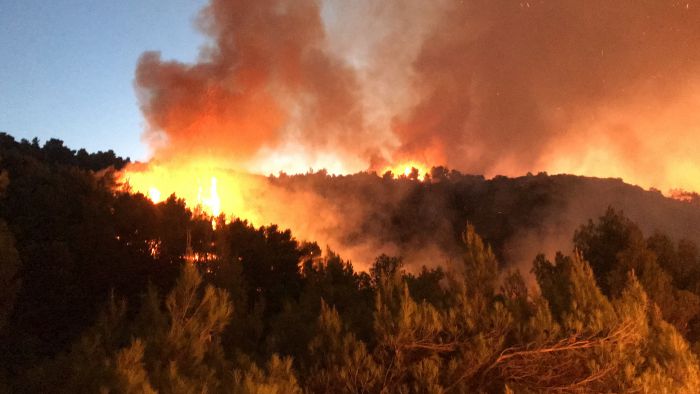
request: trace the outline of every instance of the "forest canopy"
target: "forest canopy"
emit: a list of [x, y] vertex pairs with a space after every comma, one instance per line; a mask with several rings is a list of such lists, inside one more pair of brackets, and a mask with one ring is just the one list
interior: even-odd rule
[[[68, 149], [61, 141], [17, 141], [3, 133], [0, 144], [0, 392], [226, 393], [292, 393], [633, 392], [700, 392], [700, 258], [695, 241], [660, 232], [647, 232], [614, 206], [600, 212], [568, 235], [575, 247], [550, 256], [533, 254], [525, 271], [504, 262], [506, 238], [537, 219], [534, 209], [507, 214], [477, 209], [489, 205], [489, 194], [450, 206], [452, 238], [449, 261], [426, 258], [422, 266], [406, 265], [403, 257], [378, 253], [367, 270], [359, 270], [341, 255], [275, 225], [255, 226], [242, 219], [215, 219], [189, 209], [175, 195], [155, 204], [145, 196], [116, 189], [114, 172], [129, 162], [110, 151], [93, 154]], [[434, 168], [432, 179], [371, 180], [417, 188], [439, 187], [444, 196], [492, 187], [482, 179]], [[408, 194], [395, 227], [405, 232], [385, 235], [410, 241], [429, 231], [430, 223], [416, 224], [415, 194]], [[509, 190], [515, 200], [534, 194], [515, 180]], [[544, 188], [535, 196], [555, 196], [555, 190]], [[298, 182], [318, 182], [317, 174]], [[544, 186], [550, 177], [540, 174]], [[294, 182], [281, 176], [276, 182]], [[538, 207], [538, 198], [527, 203]]]

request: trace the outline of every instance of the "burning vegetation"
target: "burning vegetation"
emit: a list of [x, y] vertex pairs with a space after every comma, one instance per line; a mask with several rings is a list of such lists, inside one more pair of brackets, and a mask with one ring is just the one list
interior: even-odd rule
[[[697, 190], [700, 171], [694, 159], [698, 154], [696, 74], [699, 69], [700, 8], [672, 1], [640, 4], [632, 1], [581, 4], [549, 2], [496, 3], [444, 1], [375, 2], [360, 0], [349, 6], [337, 0], [267, 1], [211, 0], [198, 16], [196, 26], [208, 38], [196, 62], [190, 64], [163, 59], [157, 51], [144, 53], [137, 64], [135, 84], [146, 125], [144, 140], [152, 150], [149, 163], [129, 164], [119, 176], [122, 183], [158, 202], [174, 194], [192, 208], [213, 216], [241, 217], [258, 226], [273, 223], [294, 229], [300, 236], [336, 247], [347, 246], [345, 235], [334, 234], [344, 210], [326, 200], [324, 191], [283, 188], [260, 175], [310, 173], [316, 171], [343, 176], [361, 171], [423, 182], [430, 179], [431, 166], [444, 166], [491, 177], [541, 171], [621, 178], [640, 186], [658, 188], [673, 195], [671, 189]], [[347, 249], [354, 260], [368, 256], [360, 248], [395, 253], [397, 248], [380, 242], [368, 247], [363, 242]], [[320, 223], [310, 223], [308, 216], [321, 211]], [[366, 207], [355, 207], [358, 216], [365, 217]], [[291, 203], [297, 213], [288, 214]]]
[[141, 193], [150, 198], [153, 203], [160, 203], [172, 195], [184, 199], [189, 207], [194, 210], [198, 210], [215, 218], [226, 212], [238, 212], [245, 217], [242, 189], [246, 189], [246, 176], [210, 165], [204, 161], [196, 164], [171, 165], [163, 166], [155, 163], [133, 166], [128, 170], [119, 174], [119, 181], [126, 190], [136, 193]]
[[[265, 198], [263, 194], [274, 194], [263, 177], [237, 172], [218, 165], [211, 159], [189, 161], [177, 164], [172, 163], [162, 164], [156, 162], [131, 164], [124, 170], [118, 173], [118, 181], [124, 190], [145, 195], [157, 204], [172, 194], [184, 200], [188, 207], [216, 218], [222, 214], [226, 217], [236, 216], [257, 224], [264, 224], [275, 218], [265, 217], [265, 213], [256, 208], [255, 199]], [[423, 181], [430, 177], [430, 168], [417, 162], [406, 162], [396, 166], [385, 168], [382, 175], [397, 179], [407, 179]]]
[[[694, 3], [672, 1], [558, 2], [411, 1], [273, 0], [211, 0], [197, 18], [197, 26], [208, 38], [196, 62], [187, 64], [147, 51], [139, 60], [134, 81], [146, 125], [144, 140], [152, 150], [148, 163], [131, 163], [108, 152], [71, 151], [60, 140], [18, 142], [5, 133], [0, 140], [0, 392], [271, 393], [369, 393], [700, 392], [700, 210], [695, 192], [672, 192], [673, 200], [645, 187], [698, 191], [700, 10]], [[612, 179], [528, 173], [539, 169]]]

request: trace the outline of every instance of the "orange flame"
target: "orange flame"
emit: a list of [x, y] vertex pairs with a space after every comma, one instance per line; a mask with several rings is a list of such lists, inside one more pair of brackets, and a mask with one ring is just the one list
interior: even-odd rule
[[415, 178], [419, 180], [424, 181], [430, 170], [428, 166], [420, 162], [416, 161], [406, 161], [394, 166], [388, 166], [383, 169], [382, 173], [391, 172], [396, 179], [401, 178], [411, 178], [413, 173], [415, 174]]
[[[205, 159], [191, 159], [182, 163], [171, 161], [166, 162], [136, 163], [129, 166], [120, 173], [119, 180], [131, 192], [142, 193], [155, 203], [161, 203], [174, 193], [178, 199], [183, 199], [187, 207], [195, 211], [212, 217], [214, 226], [217, 218], [223, 214], [228, 219], [236, 217], [247, 220], [254, 225], [261, 225], [275, 223], [288, 226], [308, 237], [319, 236], [314, 229], [307, 229], [308, 216], [302, 214], [308, 207], [313, 206], [316, 197], [300, 192], [289, 192], [272, 186], [264, 176], [238, 172], [228, 169], [225, 163], [211, 158]], [[407, 161], [398, 165], [386, 168], [383, 172], [390, 171], [396, 179], [425, 180], [430, 167], [417, 161]], [[298, 212], [290, 213], [289, 204], [300, 204]]]
[[227, 169], [209, 160], [195, 161], [187, 163], [177, 164], [170, 162], [166, 164], [153, 163], [149, 164], [138, 164], [127, 167], [120, 175], [120, 182], [126, 185], [133, 192], [141, 192], [156, 204], [173, 194], [184, 200], [186, 205], [190, 208], [215, 218], [223, 213], [227, 215], [234, 215], [245, 218], [253, 222], [259, 219], [254, 209], [246, 203], [245, 195], [251, 193], [258, 181], [252, 176], [239, 173]]

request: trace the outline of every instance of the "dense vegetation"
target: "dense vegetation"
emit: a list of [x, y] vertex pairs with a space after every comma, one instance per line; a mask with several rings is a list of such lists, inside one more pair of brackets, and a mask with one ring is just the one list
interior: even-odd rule
[[[209, 218], [191, 212], [174, 196], [156, 205], [142, 195], [115, 191], [111, 170], [127, 163], [110, 152], [93, 154], [72, 151], [55, 139], [43, 145], [0, 136], [0, 218], [0, 392], [233, 393], [404, 393], [585, 391], [594, 392], [700, 392], [700, 369], [696, 355], [700, 349], [700, 257], [694, 241], [672, 238], [660, 232], [647, 234], [615, 208], [580, 226], [572, 235], [576, 252], [556, 255], [552, 262], [542, 255], [533, 256], [532, 271], [520, 273], [498, 263], [502, 241], [489, 235], [510, 232], [515, 222], [494, 212], [492, 224], [474, 205], [489, 201], [469, 201], [471, 211], [452, 211], [463, 223], [453, 235], [461, 240], [452, 263], [407, 272], [400, 257], [380, 255], [367, 272], [359, 272], [339, 256], [312, 243], [297, 241], [289, 231], [272, 226], [256, 228], [239, 219], [212, 227]], [[425, 184], [409, 180], [376, 179], [398, 187], [441, 188], [455, 195], [466, 188], [463, 175], [455, 174]], [[532, 197], [532, 188], [513, 191], [515, 200]], [[400, 218], [428, 215], [404, 200], [411, 210]], [[538, 221], [521, 211], [522, 221]], [[205, 257], [192, 264], [194, 254]], [[487, 234], [485, 242], [476, 232]]]

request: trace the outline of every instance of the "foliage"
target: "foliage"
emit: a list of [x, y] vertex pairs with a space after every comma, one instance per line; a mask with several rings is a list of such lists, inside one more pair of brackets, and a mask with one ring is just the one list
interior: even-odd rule
[[[0, 176], [0, 344], [0, 392], [270, 393], [635, 392], [700, 392], [700, 372], [694, 349], [700, 349], [700, 265], [696, 244], [658, 232], [647, 237], [637, 224], [613, 209], [578, 229], [574, 236], [574, 253], [535, 257], [530, 276], [499, 264], [506, 238], [538, 219], [511, 207], [540, 207], [557, 203], [559, 196], [549, 188], [555, 180], [541, 174], [516, 181], [516, 194], [506, 178], [486, 180], [436, 167], [428, 180], [380, 178], [369, 174], [337, 179], [344, 187], [366, 187], [367, 196], [399, 190], [400, 204], [378, 202], [392, 226], [379, 226], [396, 243], [415, 242], [418, 250], [431, 231], [443, 237], [452, 262], [429, 260], [423, 268], [405, 265], [400, 256], [380, 255], [369, 268], [361, 272], [334, 252], [294, 238], [291, 231], [272, 226], [255, 227], [240, 218], [212, 227], [210, 219], [189, 211], [176, 195], [154, 205], [144, 195], [118, 192], [107, 167], [125, 164], [111, 155], [74, 152], [57, 140], [18, 143], [0, 134], [2, 165]], [[273, 182], [321, 182], [328, 177], [312, 174], [305, 178], [279, 177]], [[437, 209], [455, 216], [448, 223], [435, 217]], [[186, 255], [190, 251], [209, 258], [194, 262]], [[356, 232], [377, 230], [364, 223]], [[486, 243], [476, 230], [488, 235]], [[442, 196], [435, 204], [430, 196]]]

